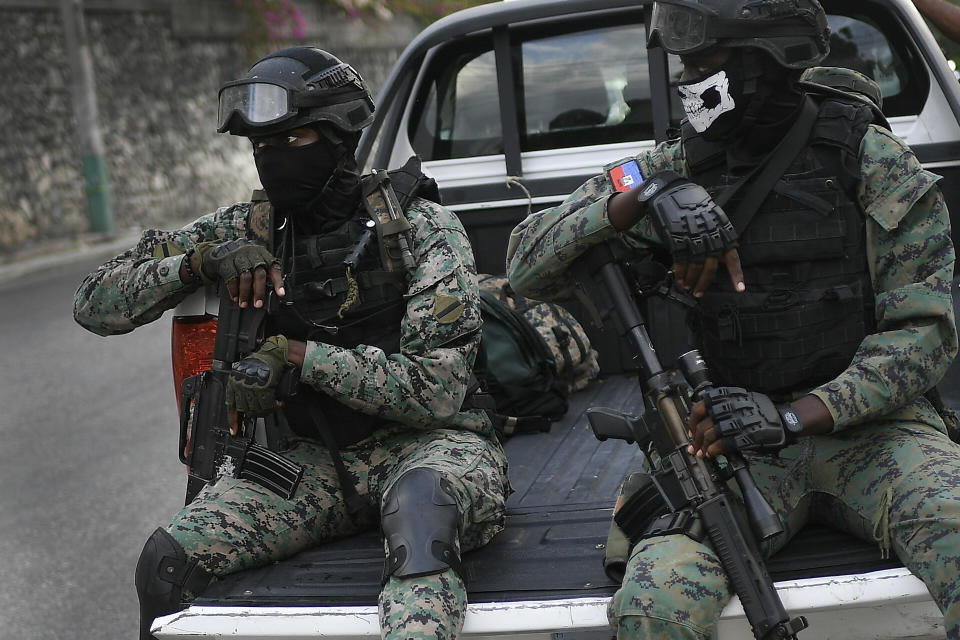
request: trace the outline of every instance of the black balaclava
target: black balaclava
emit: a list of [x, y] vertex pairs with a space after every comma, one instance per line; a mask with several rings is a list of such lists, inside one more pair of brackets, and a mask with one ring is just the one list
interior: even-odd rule
[[340, 133], [324, 126], [314, 126], [320, 135], [318, 141], [301, 147], [285, 148], [265, 146], [255, 152], [255, 161], [260, 179], [269, 199], [282, 217], [290, 216], [300, 228], [309, 233], [318, 233], [331, 229], [353, 215], [358, 203], [360, 187], [358, 166], [353, 152], [357, 135]]
[[749, 49], [750, 54], [757, 58], [757, 64], [761, 72], [757, 79], [758, 87], [750, 107], [754, 111], [745, 116], [735, 136], [735, 143], [730, 148], [734, 155], [748, 161], [752, 158], [765, 157], [783, 138], [796, 120], [804, 98], [804, 93], [798, 88], [797, 83], [802, 71], [782, 67], [771, 56], [760, 50]]

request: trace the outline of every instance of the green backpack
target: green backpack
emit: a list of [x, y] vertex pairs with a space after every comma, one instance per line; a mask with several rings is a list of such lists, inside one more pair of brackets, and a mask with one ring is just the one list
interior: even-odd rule
[[556, 304], [529, 300], [515, 293], [504, 276], [480, 275], [483, 327], [481, 343], [474, 370], [483, 390], [496, 402], [495, 422], [503, 437], [524, 432], [549, 430], [551, 423], [563, 417], [568, 409], [567, 397], [572, 392], [583, 388], [598, 376], [599, 370], [597, 356], [580, 324], [568, 311]]

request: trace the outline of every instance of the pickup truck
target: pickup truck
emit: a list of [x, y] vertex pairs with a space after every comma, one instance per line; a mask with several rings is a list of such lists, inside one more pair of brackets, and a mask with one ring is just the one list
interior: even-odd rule
[[[503, 273], [507, 235], [526, 214], [556, 204], [605, 164], [661, 142], [683, 117], [675, 89], [679, 62], [658, 49], [646, 50], [644, 25], [651, 6], [643, 0], [516, 0], [485, 5], [453, 14], [426, 28], [404, 51], [379, 94], [376, 120], [361, 140], [360, 158], [367, 168], [398, 168], [414, 153], [422, 158], [425, 171], [438, 181], [445, 204], [459, 215], [470, 235], [480, 273]], [[588, 325], [582, 309], [572, 304], [570, 310], [584, 321], [601, 361], [601, 379], [571, 397], [569, 412], [546, 433], [517, 435], [506, 442], [514, 493], [508, 503], [507, 528], [485, 548], [464, 555], [470, 603], [462, 635], [472, 640], [510, 638], [554, 640], [611, 638], [604, 607], [618, 585], [603, 572], [602, 555], [620, 480], [644, 465], [638, 447], [615, 441], [597, 442], [587, 424], [586, 409], [599, 405], [638, 415], [643, 409], [633, 366], [618, 334]], [[376, 607], [382, 561], [379, 533], [373, 530], [365, 536], [332, 542], [271, 566], [235, 574], [215, 582], [183, 611], [157, 619], [153, 631], [158, 638], [375, 638], [379, 636]], [[911, 0], [825, 0], [832, 32], [831, 54], [824, 65], [856, 68], [873, 78], [882, 89], [885, 113], [895, 133], [908, 142], [926, 168], [945, 176], [940, 184], [951, 206], [955, 244], [960, 223], [960, 85]], [[810, 526], [767, 563], [787, 612], [808, 617], [810, 627], [800, 638], [944, 638], [943, 619], [924, 586], [894, 558], [884, 559], [876, 547], [827, 528]], [[175, 382], [199, 363], [203, 329], [216, 311], [215, 301], [198, 296], [177, 308], [174, 320]], [[646, 320], [655, 343], [684, 348], [669, 311], [651, 311]], [[736, 597], [725, 609], [716, 634], [719, 639], [752, 637]], [[955, 364], [941, 388], [949, 403], [960, 406], [960, 371]]]

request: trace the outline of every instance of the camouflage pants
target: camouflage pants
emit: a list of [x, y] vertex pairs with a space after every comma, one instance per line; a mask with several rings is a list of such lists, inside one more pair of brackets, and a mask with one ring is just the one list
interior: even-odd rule
[[[896, 553], [908, 569], [923, 580], [944, 615], [948, 639], [960, 640], [960, 487], [960, 448], [939, 431], [921, 422], [883, 422], [833, 435], [808, 437], [774, 456], [754, 456], [750, 466], [758, 485], [780, 517], [786, 531], [763, 550], [767, 556], [779, 550], [807, 521], [826, 522]], [[731, 588], [715, 554], [707, 544], [698, 543], [684, 535], [671, 535], [640, 541], [631, 552], [624, 582], [609, 604], [608, 615], [618, 639], [708, 638], [731, 594]]]
[[[348, 515], [330, 455], [319, 443], [301, 439], [283, 454], [306, 468], [296, 495], [290, 501], [247, 481], [222, 477], [215, 485], [206, 487], [195, 500], [176, 515], [168, 531], [201, 566], [217, 576], [271, 563], [336, 537], [346, 536], [377, 525], [378, 513], [354, 519]], [[441, 472], [451, 484], [461, 514], [459, 547], [464, 551], [484, 545], [503, 528], [505, 495], [509, 492], [505, 457], [499, 444], [471, 432], [448, 430], [395, 434], [382, 433], [340, 452], [359, 493], [378, 505], [398, 477], [415, 468], [430, 468]], [[466, 602], [465, 586], [451, 569], [441, 574], [405, 580], [391, 578], [380, 595], [380, 618], [384, 638], [455, 638], [462, 625]]]

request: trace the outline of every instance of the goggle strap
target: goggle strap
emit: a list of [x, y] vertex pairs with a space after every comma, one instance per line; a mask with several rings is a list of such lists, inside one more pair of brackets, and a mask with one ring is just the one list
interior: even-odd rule
[[794, 19], [779, 21], [775, 24], [765, 25], [756, 24], [752, 25], [745, 21], [715, 19], [709, 29], [710, 36], [718, 40], [746, 38], [761, 38], [820, 35], [816, 25], [800, 17]]
[[352, 88], [343, 89], [325, 90], [321, 92], [312, 93], [296, 93], [291, 96], [291, 106], [296, 107], [315, 107], [330, 106], [347, 102], [357, 99], [364, 99], [368, 97], [368, 93], [364, 90], [360, 90]]

